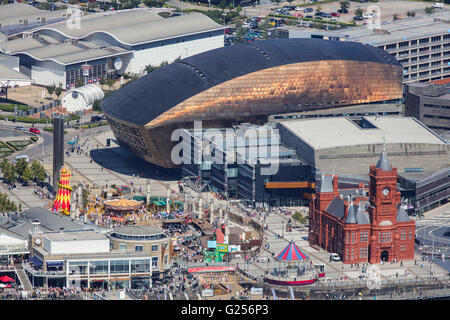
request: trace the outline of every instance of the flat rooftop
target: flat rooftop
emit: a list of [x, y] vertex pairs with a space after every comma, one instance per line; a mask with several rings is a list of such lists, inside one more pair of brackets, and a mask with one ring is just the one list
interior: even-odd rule
[[55, 232], [45, 233], [42, 235], [52, 241], [70, 241], [93, 240], [104, 240], [108, 239], [107, 237], [95, 231], [91, 230], [81, 230], [77, 231], [73, 231]]
[[374, 127], [364, 129], [352, 120], [347, 117], [310, 119], [300, 119], [279, 121], [279, 123], [292, 132], [309, 145], [316, 150], [339, 147], [359, 145], [408, 143], [415, 144], [436, 144], [445, 145], [446, 143], [440, 137], [414, 118], [410, 117], [392, 116], [381, 116], [377, 118], [373, 116], [361, 117]]
[[22, 3], [11, 3], [2, 5], [0, 11], [0, 20], [2, 27], [6, 27], [6, 26], [23, 24], [23, 20], [28, 20], [29, 25], [34, 22], [39, 22], [43, 16], [46, 20], [61, 18], [67, 19], [62, 15], [66, 15], [66, 10], [57, 10], [53, 11], [47, 10], [42, 10], [34, 7], [28, 4]]
[[442, 12], [438, 12], [430, 15], [403, 19], [395, 22], [389, 21], [383, 21], [381, 24], [381, 32], [375, 32], [366, 26], [342, 29], [338, 31], [322, 31], [300, 30], [297, 28], [288, 28], [290, 31], [290, 37], [299, 37], [311, 34], [343, 38], [347, 36], [349, 41], [353, 41], [365, 43], [373, 45], [378, 45], [406, 40], [416, 39], [422, 37], [428, 37], [434, 34], [443, 33], [447, 33], [450, 28], [449, 22], [450, 18], [450, 10], [443, 10]]
[[279, 121], [280, 117], [286, 116], [289, 117], [297, 115], [305, 116], [316, 115], [334, 115], [349, 114], [349, 115], [357, 113], [359, 114], [364, 113], [372, 113], [393, 112], [404, 113], [404, 105], [399, 103], [378, 103], [376, 104], [365, 104], [355, 105], [343, 107], [322, 109], [291, 113], [275, 114], [270, 116], [269, 119], [274, 119], [275, 121]]

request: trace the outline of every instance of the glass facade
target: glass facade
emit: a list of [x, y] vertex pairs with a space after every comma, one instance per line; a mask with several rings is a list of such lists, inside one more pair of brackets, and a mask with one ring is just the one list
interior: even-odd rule
[[131, 260], [131, 273], [135, 273], [150, 272], [150, 260], [148, 259], [141, 259], [139, 260]]
[[114, 261], [110, 261], [110, 272], [111, 274], [118, 273], [129, 273], [129, 260], [112, 260]]
[[82, 261], [84, 262], [70, 262], [69, 265], [69, 274], [74, 274], [83, 275], [88, 273], [88, 262], [86, 261]]
[[89, 264], [89, 273], [92, 274], [108, 274], [108, 261], [104, 260], [105, 261], [90, 261]]

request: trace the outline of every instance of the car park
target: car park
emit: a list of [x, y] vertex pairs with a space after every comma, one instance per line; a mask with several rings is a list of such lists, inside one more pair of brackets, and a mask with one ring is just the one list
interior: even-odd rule
[[35, 133], [36, 134], [40, 134], [40, 130], [34, 127], [30, 127], [32, 128], [29, 128], [29, 132]]

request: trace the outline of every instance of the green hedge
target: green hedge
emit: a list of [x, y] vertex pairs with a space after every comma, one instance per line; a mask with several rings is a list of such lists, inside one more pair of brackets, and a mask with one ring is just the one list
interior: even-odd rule
[[[94, 128], [96, 127], [108, 125], [108, 122], [106, 121], [102, 121], [98, 122], [95, 123], [91, 124], [90, 123], [90, 128]], [[89, 127], [89, 125], [82, 125], [81, 127], [84, 129], [88, 129]]]
[[[44, 127], [44, 129], [42, 130], [52, 132], [54, 131], [54, 128], [52, 127]], [[67, 130], [64, 130], [64, 134], [68, 133], [67, 132]]]
[[18, 151], [23, 150], [29, 145], [33, 143], [32, 142], [28, 140], [26, 141], [8, 141], [7, 144], [13, 148]]
[[[0, 104], [0, 109], [1, 111], [10, 112], [14, 112], [14, 104]], [[18, 110], [25, 110], [25, 111], [30, 109], [31, 108], [25, 105], [18, 105]]]
[[0, 142], [0, 150], [2, 150], [2, 152], [7, 149], [11, 152], [14, 152], [15, 150], [12, 146], [4, 142]]
[[9, 121], [13, 121], [16, 119], [17, 122], [30, 123], [51, 123], [51, 120], [49, 119], [32, 118], [28, 117], [17, 117], [10, 115], [3, 115], [3, 117], [6, 117]]

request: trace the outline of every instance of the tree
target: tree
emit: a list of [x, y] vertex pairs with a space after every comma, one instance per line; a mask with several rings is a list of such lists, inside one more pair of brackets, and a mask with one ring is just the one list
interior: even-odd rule
[[407, 14], [408, 17], [415, 17], [416, 13], [413, 11], [408, 11]]
[[362, 16], [363, 14], [363, 9], [359, 8], [355, 10], [355, 16]]
[[150, 8], [155, 7], [163, 7], [165, 5], [166, 1], [167, 0], [144, 0], [143, 2], [146, 6]]
[[15, 183], [17, 180], [17, 174], [14, 167], [11, 163], [7, 162], [7, 163], [4, 169], [2, 169], [3, 176], [5, 180], [9, 182], [11, 184]]
[[47, 177], [46, 171], [41, 163], [37, 161], [33, 161], [30, 167], [32, 174], [32, 180], [33, 178], [36, 182], [40, 183], [44, 182]]
[[0, 168], [1, 172], [4, 172], [10, 163], [6, 157], [4, 157], [0, 163]]
[[322, 8], [321, 5], [318, 5], [316, 8], [316, 12], [322, 12]]
[[53, 94], [55, 91], [56, 87], [54, 83], [51, 84], [53, 85], [46, 86], [46, 88], [50, 96], [53, 96]]
[[23, 159], [19, 159], [14, 166], [14, 170], [19, 178], [22, 178], [23, 174], [28, 166], [28, 164], [26, 160], [22, 158]]
[[434, 8], [432, 7], [426, 7], [425, 9], [425, 13], [428, 14], [432, 14], [434, 12]]
[[17, 207], [15, 203], [13, 201], [9, 200], [7, 195], [3, 193], [0, 193], [0, 210], [3, 212], [17, 212]]
[[106, 80], [106, 82], [107, 86], [110, 88], [110, 92], [112, 90], [116, 82], [115, 79], [111, 78], [110, 78]]
[[275, 3], [276, 3], [277, 7], [281, 1], [282, 0], [270, 0]]
[[63, 91], [62, 87], [62, 83], [61, 82], [57, 85], [59, 86], [55, 88], [55, 93], [58, 99], [59, 99], [59, 98]]
[[29, 166], [27, 165], [24, 170], [21, 177], [23, 182], [26, 183], [34, 179], [33, 173]]
[[339, 3], [341, 7], [342, 13], [348, 12], [349, 7], [350, 9], [350, 5], [349, 1], [340, 1], [340, 3]]

